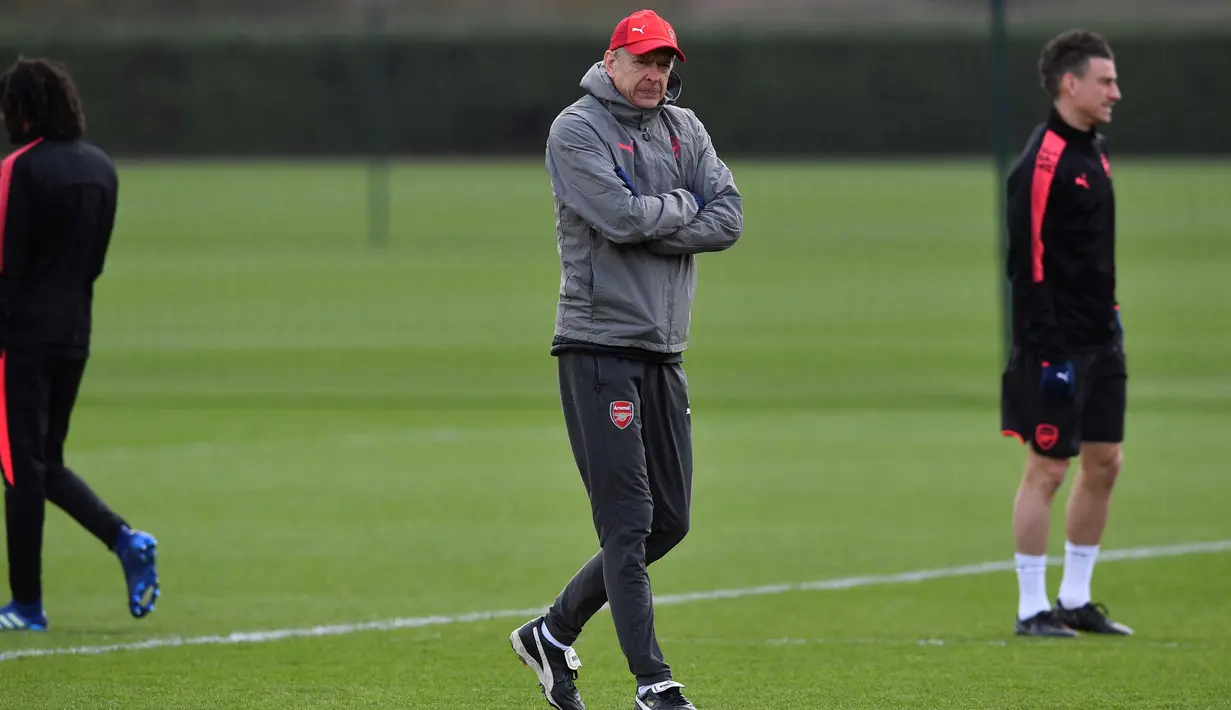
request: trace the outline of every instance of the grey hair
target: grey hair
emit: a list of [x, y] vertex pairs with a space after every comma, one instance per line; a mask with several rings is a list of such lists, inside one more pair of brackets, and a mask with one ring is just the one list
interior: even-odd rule
[[[613, 54], [617, 60], [628, 58], [635, 56], [624, 47], [620, 47], [615, 49]], [[671, 62], [673, 69], [676, 62], [677, 57], [673, 55], [671, 59]]]

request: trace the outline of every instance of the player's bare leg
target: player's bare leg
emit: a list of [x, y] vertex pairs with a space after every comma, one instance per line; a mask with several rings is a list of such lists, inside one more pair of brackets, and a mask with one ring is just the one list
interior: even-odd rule
[[1046, 554], [1051, 515], [1051, 506], [1057, 491], [1063, 485], [1070, 463], [1068, 459], [1047, 458], [1029, 450], [1022, 480], [1016, 495], [1013, 523], [1016, 553], [1038, 556]]
[[1112, 491], [1122, 466], [1121, 444], [1103, 443], [1084, 443], [1081, 448], [1080, 463], [1080, 472], [1074, 483], [1067, 507], [1066, 533], [1068, 541], [1076, 545], [1089, 546], [1099, 546], [1108, 517]]
[[1117, 443], [1085, 443], [1081, 450], [1081, 468], [1069, 499], [1066, 522], [1066, 548], [1064, 572], [1056, 609], [1057, 614], [1071, 627], [1083, 631], [1130, 636], [1132, 629], [1108, 619], [1106, 609], [1092, 602], [1091, 585], [1093, 570], [1108, 517], [1112, 492], [1122, 466], [1121, 446]]
[[1032, 636], [1069, 637], [1077, 635], [1055, 618], [1048, 598], [1046, 584], [1046, 554], [1052, 503], [1065, 478], [1069, 465], [1069, 459], [1043, 457], [1030, 448], [1015, 502], [1013, 520], [1016, 566], [1019, 584], [1019, 604], [1016, 627], [1016, 634]]

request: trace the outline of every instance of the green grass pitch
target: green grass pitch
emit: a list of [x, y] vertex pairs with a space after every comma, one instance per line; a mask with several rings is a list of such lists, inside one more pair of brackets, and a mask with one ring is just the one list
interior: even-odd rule
[[[70, 464], [130, 521], [160, 537], [164, 595], [153, 617], [137, 622], [126, 615], [118, 563], [58, 510], [49, 512], [44, 577], [52, 631], [41, 635], [0, 634], [1, 653], [546, 606], [597, 543], [561, 423], [550, 342], [559, 277], [549, 185], [541, 163], [404, 163], [392, 174], [392, 241], [385, 249], [367, 245], [363, 167], [339, 164], [122, 164], [122, 203], [112, 255], [97, 292], [96, 345], [70, 439]], [[1000, 337], [993, 171], [986, 163], [732, 163], [746, 202], [746, 233], [735, 250], [703, 257], [687, 367], [692, 391], [696, 476], [692, 535], [651, 572], [655, 592], [666, 595], [1012, 560], [1009, 514], [1023, 456], [1021, 446], [998, 435]], [[1231, 687], [1231, 552], [1109, 562], [1096, 569], [1094, 594], [1139, 633], [1134, 638], [1033, 642], [1011, 636], [1017, 584], [1011, 571], [906, 583], [697, 601], [660, 607], [657, 619], [666, 656], [699, 708], [1226, 708]], [[1114, 165], [1119, 201], [1121, 298], [1129, 352], [1130, 398], [1126, 460], [1104, 548], [1116, 549], [1231, 539], [1231, 437], [1231, 165], [1120, 160]], [[532, 676], [508, 650], [507, 635], [521, 617], [275, 641], [21, 658], [0, 662], [0, 708], [545, 708]], [[582, 693], [594, 709], [632, 707], [632, 682], [604, 611], [580, 639]], [[1051, 552], [1062, 554], [1062, 515], [1056, 514]]]

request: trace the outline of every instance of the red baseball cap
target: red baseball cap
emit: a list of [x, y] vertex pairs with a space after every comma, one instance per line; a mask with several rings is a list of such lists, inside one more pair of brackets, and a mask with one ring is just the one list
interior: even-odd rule
[[678, 45], [675, 31], [669, 23], [651, 10], [639, 10], [620, 21], [612, 35], [609, 50], [614, 50], [622, 47], [632, 54], [641, 55], [660, 48], [667, 47], [672, 49], [682, 62], [687, 60]]

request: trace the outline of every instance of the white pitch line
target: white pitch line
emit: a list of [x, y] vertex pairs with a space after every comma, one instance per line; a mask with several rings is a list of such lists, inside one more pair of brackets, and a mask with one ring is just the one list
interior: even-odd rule
[[[242, 632], [211, 636], [154, 638], [143, 641], [105, 645], [51, 648], [37, 648], [0, 652], [0, 662], [29, 658], [65, 655], [98, 655], [118, 652], [194, 646], [263, 643], [293, 638], [310, 638], [343, 635], [369, 631], [383, 631], [478, 622], [510, 618], [530, 618], [544, 612], [543, 608], [478, 612], [460, 615], [399, 618], [360, 623], [328, 625], [305, 628]], [[1009, 571], [1015, 569], [1012, 559], [971, 565], [921, 570], [894, 574], [838, 578], [799, 583], [716, 590], [656, 596], [655, 605], [672, 605], [703, 601], [764, 596], [800, 591], [838, 590], [879, 585], [890, 585]], [[1231, 540], [1223, 540], [1101, 551], [1098, 562], [1183, 556], [1231, 550]], [[1063, 558], [1051, 557], [1048, 562], [1052, 566], [1062, 564]]]

